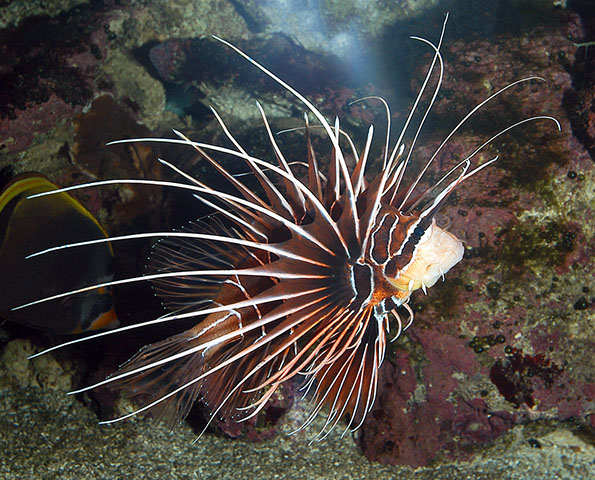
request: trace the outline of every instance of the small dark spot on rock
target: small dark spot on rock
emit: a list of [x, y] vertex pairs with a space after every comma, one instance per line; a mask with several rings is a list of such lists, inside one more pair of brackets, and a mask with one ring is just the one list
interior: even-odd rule
[[501, 291], [501, 286], [498, 282], [492, 281], [494, 282], [489, 282], [486, 287], [488, 293], [494, 300], [498, 299]]
[[501, 228], [495, 233], [495, 237], [499, 239], [505, 235], [509, 232], [509, 229], [507, 228]]
[[494, 329], [500, 329], [501, 327], [501, 322], [499, 321], [495, 321], [492, 325]]
[[466, 247], [464, 253], [464, 258], [467, 259], [478, 257], [480, 257], [482, 253], [482, 249], [481, 248], [473, 247]]
[[533, 438], [531, 438], [527, 440], [529, 444], [532, 448], [536, 448], [540, 449], [541, 447], [541, 445], [539, 441]]
[[589, 293], [590, 290], [588, 286], [583, 286], [582, 288], [582, 292], [585, 293]]
[[576, 172], [571, 170], [572, 171], [568, 171], [567, 176], [570, 179], [575, 179], [577, 177], [577, 173]]
[[577, 310], [585, 310], [589, 307], [589, 303], [585, 297], [581, 296], [574, 304], [574, 309]]
[[465, 290], [469, 292], [473, 291], [473, 286], [470, 284], [468, 284], [464, 286]]
[[102, 59], [102, 56], [100, 48], [95, 44], [91, 44], [90, 49], [90, 51], [94, 57], [98, 60]]
[[500, 334], [501, 335], [497, 335], [495, 339], [497, 343], [501, 344], [505, 342], [506, 341], [506, 337], [504, 335]]
[[508, 354], [512, 354], [514, 349], [510, 346], [506, 346], [504, 350], [505, 353]]
[[460, 209], [457, 213], [463, 217], [466, 217], [467, 215], [467, 211]]
[[398, 446], [393, 441], [389, 440], [382, 445], [381, 449], [383, 453], [388, 454], [395, 454], [395, 447], [397, 452], [398, 452]]

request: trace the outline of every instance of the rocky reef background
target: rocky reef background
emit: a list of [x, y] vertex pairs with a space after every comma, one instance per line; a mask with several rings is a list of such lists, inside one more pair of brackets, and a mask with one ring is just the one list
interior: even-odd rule
[[[235, 43], [307, 95], [330, 119], [337, 114], [360, 146], [371, 122], [382, 132], [384, 110], [372, 102], [348, 106], [349, 102], [367, 95], [381, 95], [391, 103], [393, 129], [402, 124], [431, 59], [430, 49], [408, 37], [414, 34], [437, 42], [445, 11], [451, 12], [443, 47], [446, 69], [443, 87], [414, 155], [415, 163], [428, 158], [459, 120], [481, 100], [514, 80], [534, 74], [544, 78], [510, 90], [485, 107], [449, 141], [425, 185], [501, 129], [531, 115], [552, 115], [561, 122], [561, 133], [551, 121], [531, 122], [501, 137], [474, 160], [478, 163], [498, 155], [500, 160], [466, 183], [449, 201], [438, 220], [466, 242], [466, 258], [447, 274], [446, 281], [412, 297], [416, 323], [391, 346], [384, 362], [376, 405], [359, 432], [341, 438], [339, 429], [322, 442], [309, 444], [319, 427], [287, 436], [304, 419], [308, 405], [290, 385], [257, 421], [241, 427], [222, 423], [192, 444], [204, 421], [199, 408], [173, 433], [144, 417], [106, 427], [96, 423], [133, 407], [108, 389], [69, 397], [64, 392], [105, 377], [143, 345], [165, 336], [158, 329], [91, 343], [28, 361], [27, 356], [62, 340], [5, 323], [0, 328], [0, 474], [8, 478], [323, 478], [586, 478], [593, 477], [595, 265], [595, 45], [595, 21], [588, 1], [512, 0], [500, 2], [443, 1], [364, 2], [247, 0], [109, 1], [0, 2], [0, 176], [3, 181], [21, 172], [39, 171], [61, 186], [108, 178], [174, 178], [156, 160], [160, 155], [202, 179], [219, 179], [188, 151], [143, 145], [105, 147], [107, 141], [129, 137], [170, 135], [173, 127], [195, 139], [215, 143], [224, 141], [208, 106], [214, 106], [246, 149], [264, 157], [271, 153], [254, 101], [262, 102], [275, 131], [301, 126], [304, 107], [210, 35], [214, 33]], [[173, 228], [206, 212], [188, 209], [188, 199], [174, 192], [128, 186], [80, 191], [76, 194], [112, 235]], [[117, 289], [115, 296], [121, 322], [130, 323], [161, 315], [161, 307], [146, 285]], [[141, 273], [151, 245], [147, 242], [116, 246], [117, 274], [122, 277]], [[306, 153], [300, 133], [286, 133], [278, 139], [292, 160], [302, 161]]]

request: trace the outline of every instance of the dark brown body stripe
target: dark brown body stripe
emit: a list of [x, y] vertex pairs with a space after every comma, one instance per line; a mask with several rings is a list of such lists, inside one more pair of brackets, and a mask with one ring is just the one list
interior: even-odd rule
[[383, 274], [392, 278], [396, 277], [399, 271], [410, 262], [414, 251], [419, 239], [416, 235], [412, 235], [416, 224], [424, 223], [425, 218], [420, 222], [418, 215], [403, 215], [392, 207], [383, 205], [377, 215], [378, 221], [371, 233], [371, 241], [369, 247], [369, 260], [374, 264], [382, 267]]
[[410, 262], [421, 237], [431, 223], [431, 218], [422, 218], [420, 221], [417, 216], [412, 216], [407, 218], [408, 222], [406, 229], [402, 228], [395, 232], [395, 236], [401, 236], [399, 239], [393, 238], [393, 243], [398, 243], [401, 249], [400, 254], [396, 248], [391, 251], [391, 258], [386, 265], [384, 271], [385, 275], [393, 278]]
[[356, 295], [351, 307], [353, 309], [360, 309], [363, 303], [368, 301], [373, 292], [374, 284], [372, 267], [366, 264], [354, 264], [352, 272], [353, 284]]
[[389, 234], [395, 222], [398, 223], [398, 216], [389, 212], [380, 212], [380, 223], [376, 226], [371, 235], [370, 255], [372, 260], [378, 265], [384, 264], [389, 259], [390, 238]]

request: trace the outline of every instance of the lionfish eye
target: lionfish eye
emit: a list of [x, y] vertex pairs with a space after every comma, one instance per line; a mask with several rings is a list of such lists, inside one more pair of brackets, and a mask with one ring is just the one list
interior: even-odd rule
[[422, 239], [420, 238], [424, 235], [425, 231], [424, 229], [418, 226], [414, 229], [412, 236], [417, 237], [417, 240]]

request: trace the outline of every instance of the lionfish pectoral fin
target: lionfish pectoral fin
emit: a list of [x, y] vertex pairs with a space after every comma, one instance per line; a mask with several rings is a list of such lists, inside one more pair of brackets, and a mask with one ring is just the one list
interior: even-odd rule
[[[111, 388], [120, 390], [127, 396], [145, 407], [153, 404], [149, 410], [151, 414], [157, 421], [164, 422], [168, 427], [173, 428], [188, 415], [192, 406], [200, 394], [202, 382], [188, 383], [193, 379], [199, 378], [205, 367], [204, 356], [200, 353], [191, 353], [187, 355], [180, 356], [202, 342], [190, 336], [190, 332], [184, 332], [154, 344], [147, 345], [120, 367], [118, 371], [112, 375], [113, 379], [127, 373], [131, 375], [118, 379], [111, 383]], [[134, 374], [129, 372], [143, 370]]]
[[[237, 245], [221, 245], [216, 242], [205, 240], [199, 243], [190, 241], [185, 238], [163, 238], [154, 244], [146, 271], [147, 275], [170, 273], [180, 273], [180, 276], [159, 278], [150, 281], [154, 290], [166, 308], [178, 314], [196, 310], [201, 305], [211, 304], [217, 297], [221, 288], [227, 277], [214, 275], [207, 276], [183, 275], [183, 272], [192, 272], [198, 270], [214, 270], [235, 268], [238, 263], [248, 255], [246, 249]], [[210, 223], [190, 222], [179, 231], [191, 234], [208, 234], [239, 238], [232, 230], [224, 225], [219, 218], [213, 218]]]

